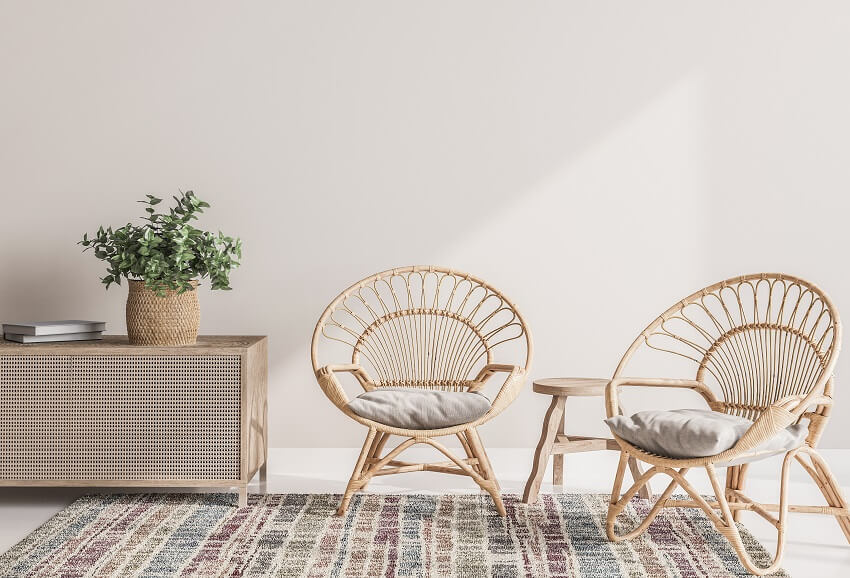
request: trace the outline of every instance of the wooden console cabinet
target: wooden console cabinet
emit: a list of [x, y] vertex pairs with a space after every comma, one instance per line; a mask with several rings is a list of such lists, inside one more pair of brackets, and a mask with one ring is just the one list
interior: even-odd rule
[[267, 338], [255, 336], [200, 336], [196, 345], [179, 347], [130, 346], [125, 336], [107, 336], [103, 341], [21, 345], [0, 340], [0, 486], [118, 486], [239, 488], [239, 506], [247, 504], [247, 485], [257, 472], [264, 483], [267, 463]]

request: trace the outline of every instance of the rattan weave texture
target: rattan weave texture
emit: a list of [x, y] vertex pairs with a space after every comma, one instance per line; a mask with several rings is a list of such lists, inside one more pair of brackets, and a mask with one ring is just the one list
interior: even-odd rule
[[160, 296], [146, 287], [143, 281], [131, 280], [128, 283], [128, 297], [126, 305], [126, 324], [130, 343], [136, 345], [156, 345], [177, 346], [195, 344], [198, 335], [200, 320], [200, 308], [197, 293], [197, 282], [192, 282], [195, 289], [181, 293], [167, 289], [164, 296]]
[[238, 480], [240, 476], [240, 427], [241, 361], [239, 356], [32, 356], [0, 356], [0, 479], [9, 480]]
[[[622, 449], [607, 519], [608, 538], [617, 541], [634, 538], [644, 532], [664, 507], [700, 507], [729, 541], [748, 571], [761, 576], [779, 568], [783, 554], [787, 512], [817, 513], [833, 516], [850, 542], [850, 510], [838, 483], [816, 448], [833, 406], [834, 369], [841, 345], [841, 325], [835, 305], [819, 287], [801, 278], [779, 273], [759, 273], [723, 280], [698, 291], [676, 303], [649, 324], [626, 351], [605, 391], [608, 418], [620, 413], [620, 390], [625, 387], [658, 387], [690, 389], [700, 394], [711, 410], [751, 418], [752, 425], [732, 448], [713, 456], [679, 459], [654, 455], [613, 434]], [[744, 493], [749, 458], [760, 444], [774, 437], [792, 423], [808, 423], [808, 436], [803, 444], [786, 452], [780, 474], [779, 504], [758, 503]], [[768, 565], [756, 563], [745, 550], [736, 522], [742, 510], [756, 512], [778, 530], [775, 559]], [[638, 490], [653, 477], [662, 473], [672, 479], [642, 522], [622, 534], [615, 529], [617, 518]], [[681, 378], [633, 378], [627, 370], [636, 355], [661, 351], [665, 362], [674, 359], [685, 362], [688, 372]], [[811, 477], [825, 498], [826, 506], [789, 504], [787, 492], [790, 465], [797, 464]], [[704, 468], [714, 488], [715, 501], [705, 501], [684, 476], [693, 467]], [[625, 467], [630, 457], [640, 460], [652, 466], [621, 495]], [[679, 485], [689, 494], [690, 500], [670, 499]], [[729, 464], [724, 487], [717, 478], [716, 469]]]
[[[524, 385], [531, 362], [533, 349], [530, 332], [513, 303], [491, 285], [469, 274], [438, 266], [406, 266], [378, 273], [356, 283], [342, 293], [325, 309], [314, 330], [311, 352], [316, 379], [325, 394], [344, 414], [370, 428], [338, 512], [344, 514], [354, 492], [365, 488], [374, 476], [416, 471], [430, 471], [468, 476], [491, 495], [500, 514], [506, 515], [498, 484], [476, 427], [495, 417], [515, 399]], [[339, 378], [344, 373], [351, 373], [365, 391], [383, 387], [423, 389], [457, 392], [482, 390], [490, 378], [499, 373], [508, 376], [495, 394], [490, 410], [472, 422], [437, 429], [421, 430], [396, 427], [370, 420], [353, 412]], [[448, 461], [423, 464], [397, 460], [398, 455], [414, 444], [427, 444], [444, 454]], [[461, 459], [434, 438], [456, 435], [467, 457]], [[384, 449], [391, 435], [407, 438], [384, 455]], [[336, 346], [334, 355], [321, 355], [320, 346]], [[322, 356], [332, 360], [331, 364], [321, 361]]]

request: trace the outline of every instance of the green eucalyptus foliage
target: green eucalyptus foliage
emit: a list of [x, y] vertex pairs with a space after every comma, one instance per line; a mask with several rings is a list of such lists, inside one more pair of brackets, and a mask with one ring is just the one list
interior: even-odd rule
[[94, 255], [107, 263], [107, 275], [101, 279], [108, 289], [112, 283], [120, 285], [122, 277], [144, 281], [146, 286], [164, 297], [166, 289], [181, 292], [193, 289], [191, 280], [207, 277], [211, 280], [211, 288], [230, 290], [229, 275], [232, 269], [239, 266], [237, 259], [241, 259], [241, 241], [224, 235], [220, 232], [216, 235], [193, 227], [190, 223], [210, 205], [196, 197], [192, 191], [188, 191], [175, 198], [176, 206], [161, 214], [154, 208], [162, 200], [152, 195], [139, 202], [145, 205], [145, 224], [137, 225], [130, 223], [118, 229], [99, 227], [94, 235], [85, 234], [79, 244], [94, 251]]

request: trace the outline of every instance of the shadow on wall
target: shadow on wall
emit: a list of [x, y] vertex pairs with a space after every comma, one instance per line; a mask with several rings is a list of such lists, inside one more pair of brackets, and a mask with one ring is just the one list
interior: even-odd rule
[[[699, 80], [690, 80], [693, 62], [701, 59], [698, 39], [645, 22], [656, 34], [646, 43], [646, 29], [599, 12], [590, 28], [558, 34], [548, 24], [534, 23], [548, 32], [527, 43], [505, 45], [502, 37], [469, 58], [471, 78], [462, 75], [449, 81], [441, 68], [428, 61], [432, 85], [400, 90], [397, 75], [384, 80], [385, 93], [373, 87], [351, 103], [333, 102], [326, 133], [329, 137], [366, 111], [378, 124], [324, 141], [314, 153], [335, 159], [327, 173], [300, 176], [308, 190], [315, 187], [334, 193], [299, 199], [298, 213], [317, 217], [282, 234], [309, 239], [309, 250], [289, 256], [304, 282], [286, 289], [301, 306], [282, 311], [288, 331], [274, 336], [287, 342], [276, 346], [288, 355], [274, 364], [282, 398], [306, 400], [286, 413], [286, 428], [296, 438], [272, 436], [292, 445], [353, 445], [361, 434], [359, 427], [344, 420], [320, 394], [309, 372], [307, 341], [320, 311], [340, 291], [359, 278], [395, 265], [434, 262], [467, 270], [486, 279], [515, 299], [530, 322], [539, 347], [534, 375], [569, 372], [609, 374], [622, 350], [654, 311], [650, 301], [614, 342], [578, 310], [589, 291], [605, 301], [623, 294], [623, 287], [610, 282], [620, 278], [648, 278], [664, 267], [667, 279], [675, 267], [687, 291], [702, 263], [683, 265], [685, 250], [704, 250], [700, 229], [691, 222], [671, 228], [686, 240], [672, 243], [667, 231], [649, 234], [643, 217], [674, 217], [680, 207], [700, 210], [699, 162], [694, 159], [702, 134], [692, 125], [700, 110]], [[492, 427], [494, 445], [533, 445], [537, 431], [522, 425], [543, 412], [528, 395], [505, 415], [513, 418]], [[470, 52], [470, 48], [452, 36], [456, 44], [435, 47], [429, 57], [447, 64], [443, 51]], [[649, 238], [648, 258], [629, 256], [631, 240]], [[587, 341], [588, 332], [595, 339], [610, 341], [606, 346]], [[473, 62], [489, 63], [485, 77]], [[671, 91], [673, 114], [663, 112]], [[433, 91], [451, 86], [451, 98]], [[374, 64], [381, 59], [359, 57], [356, 61]], [[574, 18], [560, 21], [581, 28]]]
[[[499, 258], [467, 259], [463, 247], [484, 235], [493, 246], [510, 244], [547, 255], [555, 263], [563, 246], [580, 241], [592, 252], [594, 239], [574, 239], [565, 226], [558, 246], [533, 247], [522, 239], [537, 223], [524, 214], [510, 222], [511, 227], [493, 231], [492, 220], [526, 201], [529, 196], [688, 75], [700, 59], [707, 34], [671, 30], [653, 14], [628, 6], [614, 14], [603, 8], [578, 11], [551, 4], [545, 9], [525, 10], [521, 14], [499, 11], [482, 20], [478, 11], [443, 13], [432, 11], [415, 14], [424, 19], [417, 28], [382, 26], [367, 38], [352, 23], [368, 16], [344, 11], [295, 33], [309, 49], [309, 62], [291, 63], [299, 79], [297, 93], [284, 95], [275, 121], [293, 150], [273, 153], [286, 172], [281, 175], [286, 193], [261, 199], [252, 194], [227, 209], [255, 225], [245, 234], [247, 253], [239, 290], [246, 304], [255, 301], [244, 288], [277, 290], [288, 299], [270, 313], [288, 329], [276, 336], [277, 346], [300, 357], [312, 326], [324, 306], [341, 290], [360, 277], [394, 266], [439, 261], [483, 275], [512, 295], [528, 269], [516, 251], [497, 265]], [[628, 191], [635, 184], [619, 181], [617, 190], [599, 187], [593, 192], [561, 185], [541, 208], [570, 222], [587, 221], [600, 239], [605, 234], [606, 210], [617, 215], [616, 200], [640, 206]], [[613, 173], [621, 170], [611, 158], [608, 166], [593, 169]], [[656, 193], [669, 201], [676, 192], [662, 190]], [[605, 195], [605, 203], [594, 202], [593, 193]], [[471, 23], [476, 22], [474, 43], [469, 36]], [[644, 225], [635, 222], [631, 229], [637, 233]]]
[[[81, 232], [103, 223], [121, 224], [136, 210], [131, 201], [149, 192], [166, 196], [175, 187], [192, 188], [213, 205], [200, 224], [240, 234], [245, 246], [244, 266], [233, 275], [234, 292], [201, 291], [203, 333], [270, 333], [271, 446], [355, 446], [362, 432], [323, 398], [310, 371], [308, 342], [316, 319], [333, 296], [359, 278], [396, 265], [437, 263], [467, 270], [489, 281], [516, 301], [534, 332], [537, 352], [533, 375], [609, 374], [626, 346], [651, 317], [691, 290], [750, 265], [724, 244], [722, 260], [711, 243], [714, 173], [750, 174], [733, 159], [741, 138], [715, 126], [726, 113], [740, 119], [759, 110], [758, 100], [731, 101], [724, 92], [745, 77], [769, 87], [780, 70], [753, 77], [769, 46], [782, 45], [801, 67], [813, 60], [832, 62], [823, 51], [830, 40], [844, 37], [831, 29], [814, 46], [807, 36], [777, 37], [783, 26], [756, 25], [769, 5], [773, 24], [796, 22], [800, 10], [773, 4], [724, 8], [678, 4], [546, 3], [518, 6], [473, 2], [425, 7], [384, 2], [328, 5], [257, 3], [248, 6], [162, 3], [151, 6], [100, 6], [97, 22], [68, 5], [44, 15], [27, 4], [15, 7], [14, 28], [0, 23], [0, 61], [10, 80], [1, 123], [19, 137], [0, 143], [1, 190], [16, 191], [19, 214], [39, 216], [45, 235], [4, 251], [1, 307], [22, 317], [59, 316], [74, 302], [86, 316], [107, 316], [112, 331], [123, 328], [124, 287], [102, 295], [99, 264], [73, 244]], [[534, 445], [544, 402], [526, 391], [486, 434], [491, 447]], [[795, 87], [778, 87], [786, 113], [808, 113], [818, 102], [814, 92], [795, 102]], [[8, 243], [31, 235], [30, 218], [12, 219], [2, 232]], [[576, 428], [601, 428], [600, 415], [576, 417]], [[47, 46], [29, 34], [36, 25], [54, 44]], [[811, 10], [809, 20], [842, 20]], [[796, 151], [779, 148], [774, 161]], [[751, 145], [774, 146], [755, 135]]]

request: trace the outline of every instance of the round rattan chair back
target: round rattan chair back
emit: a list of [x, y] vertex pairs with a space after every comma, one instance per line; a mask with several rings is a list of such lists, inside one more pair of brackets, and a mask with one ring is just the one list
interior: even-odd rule
[[[696, 292], [670, 308], [651, 323], [635, 340], [620, 362], [614, 377], [628, 376], [625, 369], [635, 352], [644, 347], [675, 355], [692, 362], [696, 368], [696, 378], [715, 390], [723, 404], [723, 412], [754, 419], [772, 403], [790, 395], [808, 394], [823, 375], [831, 376], [840, 349], [841, 329], [838, 314], [830, 299], [817, 286], [798, 278], [782, 274], [762, 273], [728, 279]], [[825, 394], [831, 395], [834, 380], [825, 381]]]
[[[532, 351], [531, 338], [524, 321], [511, 302], [499, 292], [484, 282], [468, 274], [437, 266], [411, 266], [386, 271], [367, 278], [349, 287], [328, 306], [317, 323], [312, 340], [312, 358], [314, 370], [319, 370], [319, 346], [331, 341], [342, 345], [343, 351], [336, 350], [337, 355], [346, 355], [348, 359], [335, 359], [339, 363], [361, 364], [372, 377], [374, 386], [417, 387], [457, 391], [468, 387], [479, 369], [488, 363], [511, 363], [529, 369]], [[515, 359], [496, 358], [503, 352]]]

